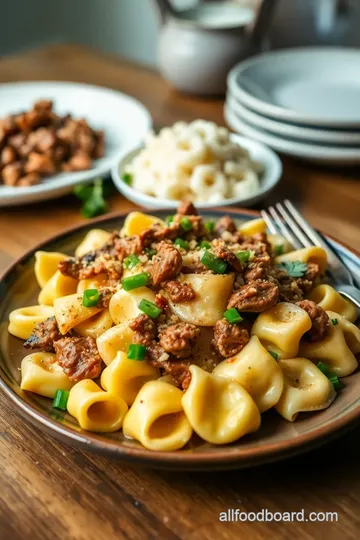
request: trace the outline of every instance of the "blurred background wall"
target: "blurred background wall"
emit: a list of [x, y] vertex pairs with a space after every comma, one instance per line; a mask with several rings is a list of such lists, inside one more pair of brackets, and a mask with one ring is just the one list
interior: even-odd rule
[[[40, 46], [46, 43], [57, 42], [74, 42], [92, 46], [105, 51], [114, 52], [136, 61], [150, 65], [156, 65], [156, 45], [159, 23], [151, 0], [0, 0], [0, 55]], [[273, 48], [318, 43], [360, 46], [360, 0], [278, 0], [276, 13], [269, 32]], [[197, 0], [172, 0], [176, 7], [185, 7], [194, 4]], [[337, 22], [335, 27], [328, 24], [329, 14], [335, 5]], [[259, 0], [236, 0], [241, 3], [256, 4]]]

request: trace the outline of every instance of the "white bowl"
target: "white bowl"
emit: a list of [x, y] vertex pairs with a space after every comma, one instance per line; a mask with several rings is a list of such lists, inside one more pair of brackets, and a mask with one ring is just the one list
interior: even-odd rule
[[[275, 152], [265, 145], [251, 139], [234, 134], [232, 134], [231, 139], [239, 144], [244, 148], [249, 151], [252, 159], [261, 163], [264, 168], [264, 173], [260, 179], [260, 189], [257, 193], [245, 198], [238, 198], [240, 197], [225, 199], [215, 204], [207, 202], [198, 202], [194, 201], [198, 209], [205, 209], [220, 205], [224, 206], [241, 205], [242, 207], [251, 206], [265, 197], [271, 192], [280, 180], [282, 173], [282, 164], [280, 159]], [[142, 147], [138, 147], [122, 156], [119, 163], [112, 168], [112, 178], [115, 185], [120, 192], [128, 199], [134, 203], [149, 209], [158, 208], [177, 208], [179, 201], [167, 199], [162, 199], [147, 195], [133, 188], [125, 183], [122, 179], [126, 167], [140, 151]]]

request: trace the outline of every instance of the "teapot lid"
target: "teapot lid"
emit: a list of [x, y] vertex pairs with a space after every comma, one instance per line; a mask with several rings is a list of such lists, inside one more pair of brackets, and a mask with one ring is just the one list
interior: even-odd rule
[[180, 22], [188, 23], [205, 28], [212, 29], [226, 29], [237, 28], [249, 25], [255, 20], [255, 14], [252, 9], [243, 7], [237, 3], [229, 1], [230, 2], [212, 2], [208, 3], [204, 2], [197, 5], [189, 9], [182, 10], [177, 12], [175, 19]]

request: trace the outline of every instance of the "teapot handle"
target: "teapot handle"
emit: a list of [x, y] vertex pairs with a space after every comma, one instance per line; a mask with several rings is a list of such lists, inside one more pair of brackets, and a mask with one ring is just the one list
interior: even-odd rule
[[156, 8], [160, 17], [160, 20], [163, 25], [165, 21], [168, 16], [176, 16], [176, 11], [172, 6], [170, 1], [168, 0], [152, 0], [152, 1]]
[[278, 0], [262, 0], [260, 5], [255, 23], [252, 30], [252, 40], [254, 44], [260, 45], [262, 40], [263, 39], [268, 28]]

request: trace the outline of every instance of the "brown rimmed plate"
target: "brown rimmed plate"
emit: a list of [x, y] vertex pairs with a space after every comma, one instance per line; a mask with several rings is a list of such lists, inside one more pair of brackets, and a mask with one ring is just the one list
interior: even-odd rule
[[[39, 290], [34, 273], [34, 252], [39, 249], [72, 254], [86, 232], [95, 226], [110, 230], [121, 228], [126, 213], [105, 216], [66, 231], [37, 246], [15, 262], [3, 275], [0, 282], [0, 385], [1, 389], [12, 401], [23, 417], [67, 444], [79, 446], [86, 450], [104, 454], [115, 459], [131, 461], [151, 467], [194, 470], [215, 470], [247, 467], [281, 459], [301, 453], [321, 445], [355, 425], [360, 420], [360, 371], [344, 379], [345, 387], [328, 410], [310, 414], [303, 413], [295, 423], [288, 423], [273, 411], [266, 412], [263, 416], [261, 429], [256, 433], [249, 435], [237, 442], [223, 446], [213, 446], [195, 437], [185, 449], [175, 452], [154, 452], [147, 450], [135, 441], [125, 439], [121, 432], [113, 434], [95, 434], [83, 431], [72, 417], [64, 412], [52, 409], [52, 400], [24, 391], [20, 387], [20, 363], [26, 352], [22, 346], [23, 341], [10, 335], [7, 330], [9, 313], [19, 307], [36, 304]], [[329, 239], [332, 245], [355, 274], [360, 274], [360, 256], [337, 241]], [[201, 212], [208, 219], [217, 219], [226, 212], [240, 223], [259, 214], [246, 210], [219, 209]], [[162, 218], [168, 215], [170, 211], [163, 210], [152, 212]]]

